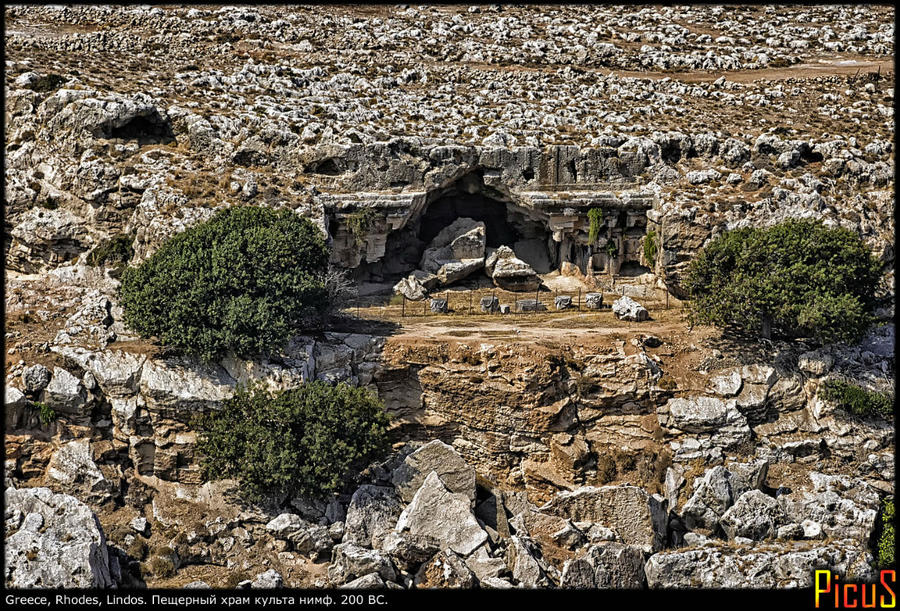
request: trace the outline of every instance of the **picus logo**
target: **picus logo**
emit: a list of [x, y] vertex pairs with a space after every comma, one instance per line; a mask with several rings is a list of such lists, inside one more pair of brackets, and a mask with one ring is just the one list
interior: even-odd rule
[[896, 570], [881, 570], [878, 582], [868, 583], [862, 583], [842, 582], [839, 575], [828, 570], [816, 570], [815, 575], [815, 608], [851, 609], [872, 609], [876, 608], [887, 609], [896, 607], [896, 598], [894, 590], [896, 581]]

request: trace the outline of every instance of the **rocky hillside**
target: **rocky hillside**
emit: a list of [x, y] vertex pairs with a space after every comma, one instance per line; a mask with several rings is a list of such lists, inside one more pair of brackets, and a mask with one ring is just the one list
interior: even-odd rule
[[[868, 579], [884, 500], [894, 495], [894, 420], [848, 413], [824, 396], [825, 382], [839, 377], [876, 391], [894, 392], [894, 237], [893, 10], [886, 6], [769, 7], [405, 6], [197, 7], [18, 6], [6, 8], [6, 584], [18, 587], [194, 586], [233, 587], [792, 587], [808, 585], [817, 567]], [[328, 329], [294, 338], [285, 350], [266, 358], [201, 362], [136, 335], [124, 323], [117, 295], [121, 270], [148, 258], [166, 239], [239, 203], [288, 208], [313, 220], [326, 235], [332, 258], [377, 305], [334, 319]], [[741, 342], [709, 328], [689, 328], [679, 309], [685, 267], [698, 250], [725, 229], [767, 225], [789, 218], [816, 218], [859, 234], [884, 266], [877, 325], [855, 346]], [[253, 380], [283, 390], [311, 380], [342, 381], [374, 390], [392, 417], [392, 454], [329, 499], [277, 498], [257, 506], [242, 503], [232, 481], [204, 482], [192, 422]], [[602, 310], [499, 316], [405, 318], [387, 301], [394, 290], [414, 299], [464, 286], [533, 291], [541, 285], [609, 294], [610, 281], [646, 305], [647, 321]]]

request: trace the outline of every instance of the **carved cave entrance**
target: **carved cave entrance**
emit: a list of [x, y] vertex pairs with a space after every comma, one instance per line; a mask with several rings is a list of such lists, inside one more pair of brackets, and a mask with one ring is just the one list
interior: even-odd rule
[[486, 245], [488, 249], [505, 245], [513, 249], [518, 257], [528, 263], [539, 273], [547, 273], [556, 266], [556, 250], [546, 221], [531, 217], [528, 210], [518, 206], [506, 195], [485, 185], [481, 172], [472, 172], [444, 188], [429, 193], [421, 213], [411, 218], [403, 228], [391, 232], [387, 238], [385, 253], [381, 260], [373, 263], [363, 263], [357, 270], [358, 280], [365, 282], [381, 282], [394, 283], [418, 268], [424, 251], [441, 230], [460, 218], [469, 218], [485, 223]]

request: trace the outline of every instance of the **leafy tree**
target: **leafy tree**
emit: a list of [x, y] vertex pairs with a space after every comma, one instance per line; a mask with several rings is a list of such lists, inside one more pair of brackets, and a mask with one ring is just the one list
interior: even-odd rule
[[876, 291], [880, 281], [880, 265], [857, 235], [843, 228], [829, 228], [815, 220], [790, 220], [767, 228], [748, 228], [735, 230], [719, 235], [698, 254], [689, 267], [686, 286], [691, 295], [690, 314], [692, 322], [718, 325], [765, 337], [806, 337], [825, 342], [838, 341], [854, 341], [860, 337], [871, 323]]
[[222, 210], [209, 220], [173, 237], [140, 266], [126, 269], [122, 275], [121, 300], [127, 324], [143, 336], [155, 335], [164, 343], [211, 360], [230, 350], [246, 357], [276, 349], [307, 326], [328, 307], [324, 279], [328, 257], [323, 235], [311, 222], [288, 210], [243, 206]]
[[201, 432], [198, 448], [204, 456], [204, 467], [209, 478], [238, 478], [242, 489], [252, 501], [271, 493], [286, 493], [311, 497], [319, 497], [336, 490], [353, 470], [384, 454], [388, 448], [386, 432], [389, 420], [380, 401], [366, 390], [341, 383], [335, 386], [320, 382], [313, 382], [279, 393], [271, 393], [261, 388], [239, 388], [233, 398], [224, 402], [222, 409], [199, 418], [197, 424]]

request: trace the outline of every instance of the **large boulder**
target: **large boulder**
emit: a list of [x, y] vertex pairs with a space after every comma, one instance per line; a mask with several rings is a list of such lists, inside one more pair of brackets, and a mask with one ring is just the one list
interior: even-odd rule
[[308, 522], [296, 514], [288, 513], [282, 513], [266, 524], [266, 530], [279, 539], [289, 541], [296, 552], [317, 558], [322, 556], [332, 549], [333, 541], [326, 527]]
[[396, 573], [389, 559], [379, 551], [367, 549], [352, 543], [343, 543], [334, 547], [332, 564], [328, 567], [328, 578], [334, 584], [343, 584], [370, 574], [376, 574], [386, 581], [393, 581], [396, 577]]
[[53, 372], [52, 378], [41, 393], [41, 400], [55, 411], [71, 414], [79, 414], [86, 405], [86, 391], [79, 379], [64, 369], [56, 367]]
[[775, 537], [779, 527], [786, 523], [786, 514], [776, 499], [758, 490], [750, 490], [739, 497], [733, 506], [728, 509], [721, 517], [720, 525], [730, 539], [742, 537], [754, 540], [760, 540]]
[[472, 502], [475, 498], [475, 470], [456, 451], [453, 447], [439, 440], [433, 440], [410, 454], [404, 460], [392, 473], [392, 481], [402, 501], [410, 503], [428, 475], [435, 471], [444, 485], [450, 492], [465, 494]]
[[547, 586], [548, 580], [545, 571], [536, 557], [538, 555], [537, 546], [529, 539], [517, 536], [511, 536], [508, 551], [509, 567], [513, 577], [521, 586], [532, 588]]
[[415, 301], [419, 301], [424, 300], [427, 296], [427, 291], [418, 279], [411, 275], [408, 277], [400, 280], [393, 288], [394, 293], [401, 295], [410, 300]]
[[381, 545], [381, 551], [388, 555], [396, 566], [402, 570], [409, 572], [415, 572], [422, 564], [430, 559], [440, 550], [441, 542], [431, 537], [423, 535], [414, 535], [408, 532], [402, 533], [392, 531], [385, 536]]
[[430, 274], [434, 274], [444, 286], [464, 278], [483, 267], [486, 241], [485, 223], [468, 218], [461, 217], [440, 231], [425, 250], [420, 263], [421, 269]]
[[119, 577], [118, 562], [110, 555], [102, 528], [93, 512], [85, 505], [73, 497], [63, 494], [55, 494], [47, 488], [7, 489], [5, 495], [6, 538], [5, 543], [6, 585], [13, 588], [107, 588], [115, 585]]
[[7, 430], [12, 430], [26, 424], [26, 414], [31, 411], [28, 407], [32, 404], [19, 389], [10, 386], [6, 386], [5, 393], [5, 420]]
[[684, 548], [660, 552], [651, 556], [645, 565], [648, 587], [655, 588], [812, 588], [815, 570], [830, 570], [841, 575], [842, 580], [851, 581], [874, 579], [875, 573], [871, 566], [872, 556], [866, 549], [865, 543], [849, 540], [839, 540], [824, 544], [820, 542], [795, 542], [779, 548], [760, 549], [759, 544], [737, 545], [706, 545], [693, 549]]
[[465, 556], [472, 552], [487, 540], [488, 534], [479, 524], [472, 512], [470, 498], [461, 493], [451, 493], [444, 485], [436, 472], [432, 471], [426, 478], [407, 508], [401, 513], [395, 529], [400, 533], [408, 532], [414, 535], [422, 535], [433, 537], [458, 554]]
[[524, 261], [516, 257], [514, 252], [509, 247], [501, 246], [486, 259], [486, 268], [490, 270], [489, 276], [493, 279], [495, 285], [505, 290], [530, 292], [538, 289], [541, 283], [540, 278], [532, 267]]
[[89, 438], [82, 438], [64, 443], [51, 456], [46, 473], [47, 483], [56, 483], [71, 492], [78, 490], [81, 497], [90, 502], [102, 502], [110, 499], [119, 491], [116, 483], [106, 478], [101, 470], [93, 460]]
[[46, 388], [51, 380], [51, 373], [49, 369], [43, 365], [39, 364], [35, 364], [25, 369], [22, 374], [22, 379], [24, 386], [25, 392], [34, 395]]
[[414, 585], [418, 588], [471, 588], [478, 584], [476, 577], [461, 558], [450, 550], [443, 550], [421, 566], [414, 579]]
[[585, 487], [560, 493], [542, 508], [541, 512], [567, 518], [575, 522], [588, 522], [597, 523], [612, 529], [624, 543], [635, 546], [647, 553], [661, 549], [666, 541], [668, 516], [665, 504], [641, 488], [628, 485], [621, 486]]
[[649, 312], [640, 304], [627, 296], [622, 296], [613, 303], [612, 308], [613, 312], [618, 319], [628, 321], [643, 321], [649, 319]]
[[354, 492], [347, 510], [343, 542], [352, 542], [363, 546], [375, 548], [380, 547], [386, 535], [392, 532], [403, 507], [393, 488], [370, 485], [363, 485]]
[[465, 259], [467, 260], [451, 261], [443, 263], [436, 273], [441, 285], [446, 286], [452, 284], [469, 276], [483, 267], [483, 259]]
[[642, 588], [644, 581], [644, 557], [640, 549], [620, 543], [611, 542], [592, 546], [581, 556], [565, 563], [562, 574], [561, 587], [585, 589], [601, 588], [632, 589]]

